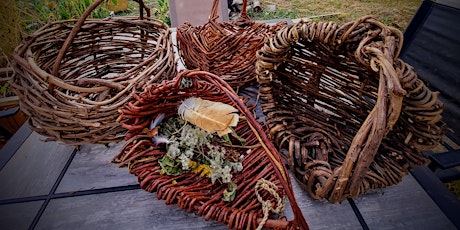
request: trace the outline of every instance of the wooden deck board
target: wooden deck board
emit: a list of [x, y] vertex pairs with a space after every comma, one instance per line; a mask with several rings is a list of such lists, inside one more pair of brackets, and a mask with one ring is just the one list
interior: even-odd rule
[[44, 137], [34, 132], [27, 139], [0, 172], [0, 200], [7, 199], [43, 195], [47, 196], [73, 151], [73, 147], [63, 145], [56, 142], [43, 142]]
[[105, 145], [82, 145], [74, 158], [57, 189], [57, 193], [78, 191], [113, 187], [137, 184], [137, 178], [129, 173], [127, 168], [118, 168], [116, 164], [111, 164], [110, 160], [117, 154], [121, 147], [122, 143], [110, 144], [108, 149]]

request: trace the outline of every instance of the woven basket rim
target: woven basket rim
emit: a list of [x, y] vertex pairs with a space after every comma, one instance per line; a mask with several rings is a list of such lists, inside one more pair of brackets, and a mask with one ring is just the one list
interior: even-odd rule
[[[127, 135], [127, 142], [120, 152], [114, 159], [122, 166], [127, 164], [134, 159], [139, 151], [134, 149], [133, 144], [140, 143], [142, 138], [145, 136], [141, 131], [150, 124], [150, 121], [160, 113], [166, 113], [165, 117], [169, 117], [170, 113], [176, 114], [177, 106], [182, 100], [191, 96], [198, 97], [209, 100], [215, 100], [219, 101], [219, 98], [226, 98], [227, 102], [239, 110], [240, 118], [244, 117], [236, 129], [243, 132], [250, 132], [258, 138], [254, 140], [262, 145], [252, 148], [251, 154], [244, 157], [250, 159], [263, 152], [270, 161], [274, 171], [290, 201], [291, 206], [294, 211], [294, 221], [296, 225], [301, 226], [308, 227], [304, 219], [292, 193], [292, 189], [287, 171], [279, 155], [269, 139], [265, 136], [261, 126], [255, 119], [250, 111], [243, 101], [229, 85], [218, 76], [205, 71], [191, 70], [182, 70], [174, 79], [162, 81], [147, 88], [131, 102], [126, 104], [120, 111], [120, 120], [122, 120], [124, 127], [130, 130], [130, 135]], [[163, 199], [168, 196], [167, 203], [175, 197], [179, 193], [173, 192], [174, 196], [167, 195], [166, 189], [159, 188], [161, 182], [151, 182], [141, 181], [141, 187], [150, 192], [158, 191], [159, 198]], [[205, 218], [216, 218], [215, 213], [205, 213], [204, 210], [210, 209], [203, 206], [199, 208], [198, 214], [206, 216]], [[233, 224], [240, 226], [246, 226], [246, 223], [240, 223], [232, 221], [228, 223], [219, 217], [219, 222], [223, 221], [230, 226], [240, 228]], [[182, 83], [184, 79], [189, 79], [193, 82], [191, 88], [183, 88]], [[139, 175], [144, 173], [130, 169], [132, 174]], [[192, 207], [185, 206], [180, 208], [192, 210]], [[157, 97], [163, 98], [161, 103], [155, 99]], [[148, 139], [146, 143], [153, 143]], [[143, 166], [138, 167], [144, 170]], [[277, 220], [271, 223], [276, 224]], [[244, 126], [244, 131], [240, 128]], [[280, 225], [284, 228], [288, 226]], [[167, 188], [173, 188], [168, 185]], [[191, 177], [195, 176], [191, 173]]]
[[[400, 118], [401, 113], [417, 116], [423, 114], [410, 106], [405, 106], [414, 102], [415, 95], [423, 88], [430, 101], [420, 106], [434, 112], [419, 121], [412, 120], [425, 129], [433, 128], [433, 143], [439, 142], [443, 130], [435, 124], [440, 121], [443, 104], [437, 98], [437, 93], [432, 93], [417, 76], [411, 67], [398, 58], [402, 44], [402, 33], [397, 29], [387, 26], [369, 15], [355, 21], [339, 25], [333, 22], [300, 22], [294, 25], [289, 25], [277, 32], [275, 36], [267, 40], [263, 48], [258, 51], [256, 69], [261, 90], [262, 106], [265, 111], [276, 111], [277, 101], [271, 93], [271, 83], [282, 77], [277, 75], [278, 69], [284, 68], [283, 63], [287, 60], [292, 60], [290, 47], [298, 43], [307, 44], [312, 43], [329, 48], [336, 55], [351, 55], [359, 65], [366, 66], [368, 70], [374, 71], [376, 76], [380, 76], [380, 80], [377, 101], [351, 142], [341, 168], [333, 173], [327, 180], [331, 183], [336, 183], [335, 187], [328, 196], [328, 200], [334, 203], [340, 201], [346, 197], [355, 197], [363, 192], [360, 185], [383, 140], [394, 127]], [[272, 122], [272, 135], [284, 132], [281, 124], [269, 116], [267, 121]], [[415, 142], [414, 138], [408, 142], [414, 148], [432, 147]], [[289, 142], [290, 147], [293, 143], [289, 138], [289, 134], [283, 134], [285, 143]], [[292, 158], [294, 150], [290, 148], [289, 156]], [[318, 199], [319, 197], [309, 191], [310, 195]], [[328, 94], [324, 90], [317, 95]], [[411, 88], [413, 84], [421, 87]], [[294, 165], [291, 158], [290, 166]], [[292, 136], [296, 139], [302, 142], [299, 138]], [[331, 169], [324, 168], [325, 172]], [[332, 182], [334, 177], [337, 182]]]
[[[40, 134], [46, 136], [51, 140], [71, 145], [78, 145], [84, 143], [99, 143], [103, 144], [121, 141], [124, 135], [124, 130], [115, 121], [118, 107], [128, 100], [132, 91], [143, 82], [155, 80], [176, 72], [171, 33], [167, 25], [156, 19], [140, 16], [127, 16], [101, 19], [73, 19], [50, 22], [30, 35], [24, 43], [17, 47], [13, 56], [13, 66], [15, 70], [15, 78], [12, 84], [16, 94], [20, 96], [20, 107], [30, 118], [29, 127]], [[103, 37], [104, 30], [91, 30], [100, 28], [116, 28], [115, 32], [131, 34], [131, 46], [137, 45], [151, 56], [128, 56], [125, 64], [120, 64], [120, 55], [113, 52], [128, 47], [121, 42], [114, 43]], [[64, 51], [72, 57], [63, 60], [60, 64], [65, 66], [65, 73], [61, 74], [61, 65], [56, 65], [58, 57], [54, 56], [50, 57], [48, 53], [53, 52], [60, 53], [65, 49], [64, 45], [57, 48], [56, 44], [62, 44], [63, 40], [73, 42], [68, 46], [74, 49]], [[83, 52], [81, 47], [89, 47], [95, 44], [98, 54], [111, 55], [96, 64], [97, 57], [88, 58], [93, 54]], [[101, 36], [101, 44], [112, 43], [106, 47], [97, 48], [97, 42], [85, 40], [85, 31], [89, 33], [90, 37]], [[91, 73], [90, 75], [78, 75], [78, 68]], [[147, 37], [140, 43], [143, 30], [148, 32]], [[69, 37], [73, 32], [76, 36], [76, 43]], [[105, 78], [98, 77], [98, 72], [109, 75]], [[46, 67], [39, 58], [46, 57]], [[53, 74], [53, 69], [59, 67], [57, 74]], [[124, 69], [123, 74], [115, 68]], [[131, 30], [121, 31], [127, 28], [134, 28]], [[133, 60], [137, 65], [128, 63]], [[102, 133], [93, 133], [97, 129]], [[92, 60], [96, 60], [92, 63], [86, 64]], [[98, 0], [95, 4], [103, 2]], [[97, 93], [100, 97], [93, 96]]]

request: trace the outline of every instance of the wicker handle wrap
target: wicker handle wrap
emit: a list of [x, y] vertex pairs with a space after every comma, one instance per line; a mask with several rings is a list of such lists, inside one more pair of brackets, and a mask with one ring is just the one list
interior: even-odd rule
[[[411, 155], [424, 145], [430, 146], [438, 142], [442, 133], [441, 129], [436, 123], [441, 120], [439, 115], [443, 106], [437, 99], [436, 94], [427, 89], [410, 67], [398, 58], [403, 38], [401, 32], [367, 16], [356, 21], [340, 25], [332, 22], [308, 23], [303, 22], [285, 28], [269, 39], [258, 53], [256, 68], [260, 85], [260, 96], [264, 113], [268, 115], [268, 123], [272, 137], [281, 146], [288, 142], [290, 166], [300, 165], [303, 179], [309, 192], [314, 198], [321, 199], [325, 198], [334, 203], [348, 197], [354, 197], [369, 189], [396, 183], [400, 180], [396, 174], [407, 174], [407, 166], [400, 162], [395, 166], [385, 161], [382, 168], [372, 165], [383, 140], [390, 131], [394, 131], [396, 122], [406, 122], [403, 129], [411, 130], [408, 135], [397, 126], [395, 138], [406, 140], [406, 146], [397, 145], [404, 150], [400, 151], [385, 143], [385, 147], [411, 162], [420, 163], [420, 157]], [[415, 134], [423, 140], [418, 144], [411, 135]], [[407, 108], [406, 103], [412, 105], [409, 112]], [[420, 100], [421, 96], [427, 100]]]
[[[87, 8], [75, 25], [72, 30], [62, 47], [56, 59], [54, 66], [53, 65], [52, 75], [57, 76], [58, 76], [58, 73], [61, 62], [74, 39], [87, 17], [91, 14], [93, 10], [101, 4], [101, 3], [106, 0], [97, 0], [91, 5]], [[139, 3], [140, 19], [143, 19], [143, 10], [145, 9], [147, 13], [147, 16], [150, 17], [150, 8], [146, 7], [142, 0], [133, 0]]]

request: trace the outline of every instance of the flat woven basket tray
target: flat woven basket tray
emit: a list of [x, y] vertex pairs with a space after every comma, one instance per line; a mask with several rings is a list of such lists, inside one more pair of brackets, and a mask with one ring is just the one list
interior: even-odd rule
[[92, 10], [104, 1], [98, 0], [90, 6], [79, 20], [58, 21], [49, 23], [35, 32], [21, 45], [15, 50], [13, 67], [15, 71], [13, 86], [20, 99], [21, 110], [30, 116], [29, 125], [35, 131], [54, 140], [73, 145], [88, 143], [109, 143], [123, 140], [125, 130], [116, 122], [118, 108], [131, 98], [131, 91], [142, 91], [146, 84], [175, 76], [176, 71], [171, 34], [167, 25], [157, 20], [142, 16], [145, 8], [149, 16], [149, 9], [139, 0], [140, 17], [118, 17], [103, 19], [86, 19]]
[[189, 23], [186, 23], [179, 26], [177, 32], [177, 38], [180, 54], [188, 69], [197, 69], [213, 73], [221, 77], [233, 87], [256, 83], [255, 63], [256, 53], [263, 45], [264, 39], [272, 35], [278, 29], [286, 24], [284, 21], [272, 26], [264, 23], [253, 22], [246, 12], [247, 0], [243, 0], [243, 6], [242, 11], [238, 20], [230, 22], [217, 22], [217, 13], [219, 0], [214, 0], [213, 6], [209, 20], [206, 24], [199, 26], [194, 26]]
[[316, 199], [326, 199], [334, 203], [349, 197], [355, 197], [371, 189], [380, 188], [400, 182], [410, 166], [426, 163], [421, 150], [433, 148], [438, 144], [445, 129], [441, 119], [441, 114], [444, 106], [437, 98], [438, 93], [430, 91], [418, 77], [411, 67], [398, 58], [403, 40], [401, 32], [385, 25], [371, 17], [364, 17], [356, 21], [340, 25], [332, 22], [301, 22], [295, 25], [287, 26], [266, 42], [257, 55], [257, 69], [260, 86], [260, 99], [269, 129], [269, 134], [277, 147], [287, 149], [290, 166], [298, 182]]
[[[129, 131], [125, 144], [114, 159], [121, 167], [128, 167], [130, 172], [138, 177], [141, 188], [149, 192], [156, 192], [159, 199], [166, 200], [166, 204], [174, 204], [183, 209], [203, 217], [207, 220], [212, 219], [222, 223], [233, 229], [254, 229], [264, 226], [269, 228], [288, 229], [299, 227], [303, 229], [309, 229], [293, 196], [290, 180], [285, 166], [280, 155], [265, 134], [260, 125], [253, 117], [253, 113], [227, 83], [216, 75], [203, 71], [184, 70], [180, 72], [176, 78], [151, 85], [142, 93], [136, 95], [134, 99], [125, 104], [121, 110], [119, 119]], [[205, 175], [205, 171], [185, 171], [180, 174], [173, 174], [165, 173], [165, 164], [172, 166], [179, 164], [177, 160], [188, 154], [187, 149], [175, 154], [182, 155], [174, 161], [165, 161], [174, 145], [172, 135], [167, 137], [170, 141], [162, 143], [157, 141], [158, 136], [164, 137], [163, 129], [169, 129], [170, 125], [164, 127], [149, 126], [158, 117], [164, 116], [163, 122], [176, 116], [180, 107], [185, 100], [192, 97], [227, 104], [236, 108], [240, 118], [238, 123], [234, 128], [235, 133], [247, 143], [243, 145], [232, 136], [231, 141], [232, 145], [216, 144], [219, 148], [223, 148], [242, 163], [242, 171], [232, 171], [231, 181], [236, 184], [236, 192], [233, 200], [226, 201], [222, 199], [228, 188], [230, 183], [220, 179], [212, 181], [213, 175], [209, 177]], [[294, 214], [294, 220], [278, 219], [272, 215], [280, 210], [285, 196], [287, 196]], [[174, 134], [181, 133], [182, 138], [196, 131], [183, 131], [184, 127], [180, 126]], [[216, 160], [210, 152], [211, 147], [203, 147], [207, 157]], [[157, 130], [154, 142], [149, 133]], [[200, 168], [189, 164], [185, 164], [190, 167]], [[217, 168], [213, 164], [211, 159], [211, 167]], [[194, 150], [195, 155], [199, 154]]]

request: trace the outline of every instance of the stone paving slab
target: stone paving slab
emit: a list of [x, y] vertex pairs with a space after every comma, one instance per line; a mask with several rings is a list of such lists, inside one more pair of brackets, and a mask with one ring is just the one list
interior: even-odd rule
[[119, 143], [114, 143], [107, 146], [98, 144], [82, 145], [72, 161], [57, 189], [56, 193], [71, 192], [114, 187], [138, 184], [135, 176], [130, 174], [128, 168], [118, 168], [116, 164], [110, 163], [111, 159], [118, 153], [122, 146], [123, 142]]
[[16, 203], [10, 204], [0, 205], [0, 229], [5, 230], [27, 230], [32, 223], [35, 217], [43, 203], [43, 201], [34, 201], [32, 202]]
[[0, 172], [0, 200], [44, 195], [48, 195], [72, 153], [74, 151], [74, 147], [63, 145], [56, 142], [44, 142], [45, 137], [33, 132], [26, 140]]

